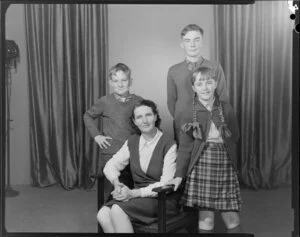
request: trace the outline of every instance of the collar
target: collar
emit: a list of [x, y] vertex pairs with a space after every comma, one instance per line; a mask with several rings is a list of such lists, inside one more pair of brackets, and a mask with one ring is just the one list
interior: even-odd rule
[[131, 98], [132, 100], [132, 94], [127, 94], [129, 95], [125, 96], [124, 97], [119, 95], [115, 93], [113, 93], [115, 98], [117, 98], [115, 99], [121, 102], [126, 102], [130, 100]]
[[156, 134], [153, 139], [149, 141], [144, 138], [142, 134], [141, 133], [140, 140], [140, 147], [144, 147], [145, 145], [149, 145], [148, 146], [152, 144], [158, 139], [161, 137], [162, 133], [159, 129], [156, 128], [157, 132], [156, 130]]
[[203, 104], [205, 103], [200, 102], [197, 96], [195, 96], [195, 110], [198, 111], [212, 111], [216, 109], [217, 109], [218, 105], [219, 105], [219, 101], [217, 97], [215, 97], [211, 105], [208, 104], [210, 103]]
[[208, 102], [201, 100], [198, 98], [198, 100], [207, 110], [212, 111], [213, 106], [215, 101], [215, 97], [214, 96], [213, 100]]
[[196, 69], [203, 63], [204, 59], [201, 55], [196, 62], [192, 62], [186, 58], [185, 57], [185, 61], [190, 71], [194, 71]]

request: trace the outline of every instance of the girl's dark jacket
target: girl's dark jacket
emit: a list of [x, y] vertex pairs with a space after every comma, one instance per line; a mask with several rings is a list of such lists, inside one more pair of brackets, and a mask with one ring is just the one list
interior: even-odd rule
[[184, 124], [193, 123], [193, 108], [192, 104], [187, 108], [185, 110], [182, 116], [181, 124], [181, 128], [179, 140], [179, 146], [177, 158], [177, 163], [175, 177], [182, 177], [184, 178], [189, 175], [191, 171], [202, 151], [206, 142], [212, 119], [218, 130], [222, 124], [220, 113], [218, 108], [219, 102], [222, 108], [224, 119], [227, 126], [231, 133], [231, 137], [227, 137], [223, 134], [221, 134], [234, 168], [237, 172], [236, 166], [237, 162], [236, 145], [239, 138], [239, 130], [236, 118], [233, 110], [230, 104], [224, 101], [220, 101], [216, 98], [213, 106], [212, 111], [208, 111], [198, 100], [195, 100], [196, 121], [199, 123], [201, 134], [201, 139], [193, 137], [193, 130], [191, 129], [188, 131], [183, 131]]

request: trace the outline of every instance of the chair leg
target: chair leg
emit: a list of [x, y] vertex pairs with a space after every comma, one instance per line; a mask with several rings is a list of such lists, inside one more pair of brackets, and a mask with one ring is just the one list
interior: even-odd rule
[[[103, 178], [98, 178], [97, 181], [97, 212], [99, 211], [104, 202], [104, 199], [103, 195], [104, 191], [103, 184]], [[98, 222], [97, 231], [99, 233], [104, 233], [102, 228], [100, 224]]]
[[196, 225], [190, 225], [192, 226], [188, 226], [186, 229], [188, 233], [198, 233], [198, 226]]
[[198, 227], [199, 229], [198, 225], [199, 219], [198, 210], [195, 208], [191, 210], [190, 211], [194, 213], [195, 218], [191, 224], [190, 222], [190, 225], [186, 228], [189, 233], [198, 233]]
[[161, 233], [166, 233], [166, 201], [165, 203], [166, 194], [163, 192], [158, 194], [158, 211], [159, 209], [158, 216], [158, 232]]

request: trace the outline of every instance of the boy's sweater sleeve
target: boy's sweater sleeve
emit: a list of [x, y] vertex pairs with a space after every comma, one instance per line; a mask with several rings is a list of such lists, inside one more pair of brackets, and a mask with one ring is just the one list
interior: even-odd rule
[[228, 109], [228, 127], [232, 133], [232, 139], [235, 143], [239, 140], [240, 136], [240, 133], [238, 124], [237, 119], [233, 110], [233, 109], [230, 104], [227, 104]]
[[226, 83], [224, 72], [221, 65], [219, 63], [218, 66], [216, 69], [216, 76], [218, 83], [216, 90], [216, 91], [218, 95], [220, 100], [228, 102], [228, 95]]
[[177, 91], [176, 86], [173, 79], [171, 69], [169, 69], [167, 77], [167, 103], [168, 109], [172, 117], [174, 118], [175, 109], [175, 105], [177, 98]]
[[136, 101], [139, 102], [145, 99], [139, 95], [136, 95]]
[[184, 178], [186, 175], [189, 165], [191, 158], [192, 151], [193, 147], [194, 140], [191, 135], [190, 133], [184, 132], [181, 128], [180, 130], [180, 139], [178, 153], [176, 163], [176, 170], [175, 177], [180, 177]]
[[102, 116], [105, 106], [104, 100], [101, 98], [99, 98], [94, 105], [85, 112], [83, 116], [84, 123], [91, 136], [93, 138], [98, 135], [101, 135], [101, 133], [98, 128], [95, 120], [101, 116]]

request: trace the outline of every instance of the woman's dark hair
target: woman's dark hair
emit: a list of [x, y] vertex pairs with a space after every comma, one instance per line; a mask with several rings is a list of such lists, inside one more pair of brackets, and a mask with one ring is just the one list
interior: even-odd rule
[[158, 112], [157, 106], [153, 101], [144, 99], [139, 102], [133, 107], [131, 116], [130, 117], [130, 121], [131, 125], [134, 129], [137, 134], [141, 134], [141, 132], [139, 128], [133, 123], [135, 116], [134, 118], [134, 113], [135, 109], [142, 106], [146, 106], [151, 108], [155, 116], [156, 114], [157, 119], [155, 123], [155, 127], [159, 129], [160, 130], [161, 119]]

